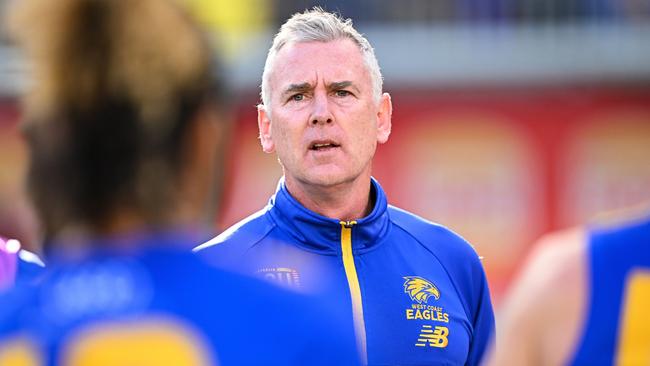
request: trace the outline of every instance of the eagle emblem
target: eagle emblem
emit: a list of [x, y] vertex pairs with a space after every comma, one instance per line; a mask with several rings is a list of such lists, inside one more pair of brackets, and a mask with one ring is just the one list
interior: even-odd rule
[[440, 292], [434, 284], [427, 280], [423, 278], [416, 276], [407, 276], [402, 278], [406, 280], [404, 284], [404, 292], [408, 294], [412, 300], [418, 303], [427, 302], [432, 295], [436, 300], [440, 298]]

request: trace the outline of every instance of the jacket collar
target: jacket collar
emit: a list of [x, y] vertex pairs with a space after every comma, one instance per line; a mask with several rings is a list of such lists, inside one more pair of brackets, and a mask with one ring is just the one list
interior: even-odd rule
[[[279, 182], [276, 193], [269, 201], [269, 213], [278, 226], [295, 240], [297, 244], [309, 250], [320, 252], [324, 254], [341, 254], [341, 232], [342, 226], [339, 220], [326, 217], [316, 213], [306, 208], [295, 199], [291, 195], [286, 188], [284, 177]], [[352, 228], [352, 246], [354, 251], [364, 251], [371, 248], [380, 242], [387, 234], [390, 226], [385, 193], [377, 181], [371, 177], [371, 192], [374, 196], [375, 200], [374, 208], [369, 215], [355, 221], [357, 222]]]

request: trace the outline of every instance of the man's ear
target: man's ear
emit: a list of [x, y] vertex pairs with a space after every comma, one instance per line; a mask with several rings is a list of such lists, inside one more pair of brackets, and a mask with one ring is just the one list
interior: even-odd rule
[[269, 114], [268, 114], [264, 105], [260, 104], [257, 108], [258, 112], [258, 120], [259, 136], [262, 148], [264, 152], [269, 153], [273, 153], [275, 150], [275, 146], [271, 136], [271, 122]]
[[388, 93], [384, 93], [381, 97], [379, 108], [377, 115], [377, 141], [381, 144], [385, 143], [388, 139], [391, 132], [392, 122], [392, 103], [390, 95]]

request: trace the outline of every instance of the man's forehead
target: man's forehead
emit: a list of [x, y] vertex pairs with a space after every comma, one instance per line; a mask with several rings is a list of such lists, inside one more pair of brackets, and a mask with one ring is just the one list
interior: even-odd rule
[[363, 62], [363, 56], [361, 50], [355, 42], [346, 38], [325, 42], [317, 41], [295, 42], [288, 43], [281, 48], [276, 55], [276, 61], [293, 62], [318, 61], [317, 56], [319, 59], [326, 58], [330, 59], [345, 55], [346, 59], [340, 59], [339, 62], [350, 62], [359, 61]]
[[369, 71], [360, 49], [352, 40], [346, 38], [327, 42], [310, 41], [306, 42], [293, 42], [287, 44], [279, 50], [273, 63], [271, 78], [275, 88], [295, 84], [309, 83], [314, 85], [322, 78], [328, 83], [347, 80], [358, 84], [369, 79]]

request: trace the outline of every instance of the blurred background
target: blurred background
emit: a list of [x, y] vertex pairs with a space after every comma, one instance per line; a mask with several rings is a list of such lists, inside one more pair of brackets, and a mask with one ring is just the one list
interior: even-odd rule
[[[342, 0], [338, 1], [260, 0], [181, 0], [206, 27], [222, 50], [235, 97], [235, 134], [231, 144], [223, 209], [215, 225], [222, 229], [264, 206], [282, 173], [275, 156], [263, 154], [257, 139], [256, 108], [264, 59], [278, 26], [292, 14], [316, 5], [354, 19], [355, 25], [374, 45], [385, 80], [385, 89], [394, 97], [393, 133], [388, 143], [379, 147], [373, 173], [381, 181], [392, 203], [450, 227], [471, 241], [483, 258], [496, 306], [535, 240], [547, 232], [588, 222], [610, 211], [647, 204], [650, 200], [650, 0]], [[20, 117], [19, 94], [29, 86], [29, 65], [11, 45], [3, 29], [0, 33], [0, 235], [18, 238], [30, 249], [38, 251], [36, 223], [24, 193], [23, 184], [27, 155], [18, 124]], [[11, 1], [0, 0], [0, 19]]]

